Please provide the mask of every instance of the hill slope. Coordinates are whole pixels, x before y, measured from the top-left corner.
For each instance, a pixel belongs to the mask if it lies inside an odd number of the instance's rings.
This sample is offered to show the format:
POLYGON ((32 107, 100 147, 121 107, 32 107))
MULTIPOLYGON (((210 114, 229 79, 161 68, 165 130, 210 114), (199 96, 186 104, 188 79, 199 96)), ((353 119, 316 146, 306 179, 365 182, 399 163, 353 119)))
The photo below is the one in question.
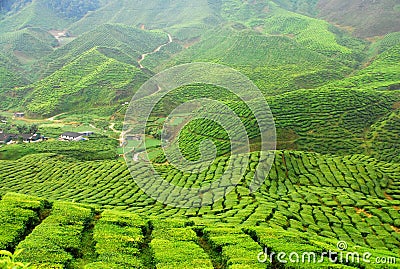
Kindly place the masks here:
MULTIPOLYGON (((1 173, 4 182, 2 192, 19 191, 23 193, 39 195, 50 199, 71 200, 111 209, 119 209, 149 217, 168 219, 188 218, 197 225, 207 226, 226 225, 242 228, 259 226, 260 232, 270 228, 284 233, 283 229, 310 237, 321 237, 316 241, 332 240, 336 245, 336 240, 345 240, 351 247, 356 246, 378 250, 391 250, 387 254, 396 255, 400 243, 398 233, 400 215, 395 209, 399 204, 399 168, 397 164, 384 163, 359 155, 336 157, 300 152, 278 151, 270 174, 259 191, 251 195, 247 188, 247 178, 252 178, 251 162, 244 177, 236 189, 211 207, 184 209, 178 209, 164 206, 147 197, 134 183, 124 163, 116 161, 79 162, 65 161, 50 155, 38 155, 24 158, 14 162, 0 161, 1 173)), ((190 177, 182 174, 171 166, 158 167, 163 176, 181 186, 189 186, 200 183, 212 170, 190 177)), ((147 177, 138 162, 135 177, 147 177)), ((227 160, 220 157, 215 165, 224 166, 227 160)), ((172 195, 168 189, 164 195, 172 195)), ((256 152, 251 160, 258 157, 256 152)), ((39 234, 35 232, 31 236, 39 234)))
POLYGON ((102 48, 103 52, 110 55, 110 57, 114 57, 121 61, 138 66, 137 61, 142 54, 151 52, 159 46, 167 42, 168 38, 167 34, 160 31, 146 31, 131 27, 122 25, 102 25, 78 37, 69 43, 57 49, 52 53, 45 57, 35 64, 35 70, 43 77, 50 75, 58 69, 77 58, 83 53, 95 47, 102 48))
MULTIPOLYGON (((251 78, 265 93, 272 94, 278 94, 283 92, 301 88, 313 88, 323 84, 333 78, 342 78, 350 69, 340 62, 302 46, 289 37, 283 36, 268 36, 246 29, 236 30, 233 25, 208 32, 194 45, 173 55, 171 60, 162 59, 166 66, 199 61, 214 62, 230 66, 236 68, 251 78)), ((165 66, 160 65, 154 70, 158 71, 165 66)), ((155 54, 148 59, 159 56, 155 54)), ((153 60, 157 62, 157 57, 153 60)))
POLYGON ((320 0, 317 7, 320 16, 334 23, 355 28, 354 29, 354 34, 361 37, 371 37, 383 35, 392 32, 396 32, 400 31, 400 4, 398 1, 386 0, 379 1, 369 0, 356 0, 352 1, 340 0, 320 0))
POLYGON ((137 68, 131 65, 126 64, 105 56, 96 47, 84 53, 76 59, 48 77, 26 88, 19 89, 16 91, 23 91, 28 90, 29 92, 22 102, 23 106, 27 108, 27 112, 34 114, 47 116, 80 108, 86 107, 90 104, 95 107, 115 104, 118 99, 127 100, 133 93, 134 87, 144 81, 145 75, 137 68))
POLYGON ((164 29, 172 33, 177 36, 190 37, 198 35, 199 31, 203 31, 208 19, 214 18, 214 11, 210 8, 207 0, 191 1, 182 1, 174 0, 170 1, 154 0, 155 1, 126 0, 120 1, 116 0, 112 0, 96 11, 89 14, 81 20, 76 22, 69 28, 72 33, 79 34, 86 32, 92 29, 93 25, 99 25, 113 23, 121 23, 138 27, 143 27, 147 29, 164 29))

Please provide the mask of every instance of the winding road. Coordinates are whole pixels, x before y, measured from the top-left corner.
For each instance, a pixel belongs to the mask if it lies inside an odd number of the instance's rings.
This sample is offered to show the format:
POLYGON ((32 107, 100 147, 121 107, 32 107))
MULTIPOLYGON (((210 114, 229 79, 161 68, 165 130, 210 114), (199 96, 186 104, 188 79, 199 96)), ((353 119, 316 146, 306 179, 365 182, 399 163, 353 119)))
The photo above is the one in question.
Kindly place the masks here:
POLYGON ((168 42, 166 43, 161 45, 151 52, 147 53, 141 55, 140 59, 138 61, 139 67, 142 69, 146 68, 140 63, 147 57, 147 56, 158 52, 164 47, 171 43, 172 43, 173 39, 171 35, 168 32, 168 42))

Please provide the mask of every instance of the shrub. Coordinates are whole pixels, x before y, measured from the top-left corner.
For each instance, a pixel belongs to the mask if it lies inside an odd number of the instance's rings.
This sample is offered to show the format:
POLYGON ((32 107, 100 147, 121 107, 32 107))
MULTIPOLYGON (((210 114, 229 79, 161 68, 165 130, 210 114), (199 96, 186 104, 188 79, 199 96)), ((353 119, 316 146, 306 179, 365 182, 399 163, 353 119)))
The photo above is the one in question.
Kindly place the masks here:
POLYGON ((40 225, 36 227, 28 237, 18 245, 17 249, 26 249, 18 258, 22 261, 31 262, 37 264, 46 263, 57 266, 61 265, 66 266, 72 261, 74 255, 79 255, 82 244, 82 234, 86 227, 93 217, 94 213, 93 209, 82 206, 72 203, 65 203, 59 202, 54 204, 51 215, 43 221, 40 225))
POLYGON ((16 259, 21 252, 23 252, 23 250, 16 251, 14 254, 8 251, 2 250, 0 250, 0 268, 9 269, 7 268, 18 269, 22 269, 24 268, 29 269, 31 268, 29 264, 25 264, 20 262, 17 262, 16 259))
POLYGON ((120 211, 110 210, 105 210, 102 214, 102 218, 97 223, 94 228, 93 237, 96 243, 95 248, 96 253, 98 256, 96 260, 93 264, 94 268, 144 268, 139 258, 141 248, 144 242, 144 237, 143 233, 147 230, 147 224, 142 218, 135 214, 120 211))
POLYGON ((12 193, 7 193, 0 202, 0 249, 13 249, 17 244, 26 234, 30 228, 32 228, 39 223, 39 216, 44 209, 49 206, 48 202, 43 199, 41 199, 25 195, 12 193))

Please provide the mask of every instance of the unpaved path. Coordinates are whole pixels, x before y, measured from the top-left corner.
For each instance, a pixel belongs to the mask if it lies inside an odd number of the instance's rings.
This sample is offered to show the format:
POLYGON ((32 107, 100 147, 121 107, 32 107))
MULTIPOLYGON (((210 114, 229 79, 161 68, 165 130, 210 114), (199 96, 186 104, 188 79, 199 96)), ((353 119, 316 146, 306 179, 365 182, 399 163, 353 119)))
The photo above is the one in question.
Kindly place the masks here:
POLYGON ((142 70, 144 67, 141 63, 146 57, 147 56, 158 52, 164 47, 171 43, 172 43, 173 39, 171 35, 169 33, 168 36, 168 42, 164 44, 161 45, 151 52, 147 53, 141 55, 140 59, 138 61, 139 66, 142 70))

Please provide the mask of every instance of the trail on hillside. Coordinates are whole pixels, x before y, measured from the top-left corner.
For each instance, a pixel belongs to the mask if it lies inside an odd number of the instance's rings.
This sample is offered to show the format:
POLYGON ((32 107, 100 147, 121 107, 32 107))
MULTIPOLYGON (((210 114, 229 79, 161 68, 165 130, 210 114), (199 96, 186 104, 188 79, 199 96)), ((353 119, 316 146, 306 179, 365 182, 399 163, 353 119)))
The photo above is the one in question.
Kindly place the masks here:
POLYGON ((115 133, 119 134, 122 132, 120 131, 115 129, 115 127, 116 123, 110 123, 109 128, 110 129, 115 133))
POLYGON ((141 55, 140 59, 138 61, 139 67, 142 69, 144 69, 144 67, 141 63, 147 56, 158 52, 164 47, 171 43, 172 43, 173 39, 171 35, 168 33, 167 32, 168 36, 168 42, 161 45, 151 52, 147 53, 141 55))
POLYGON ((67 113, 65 112, 63 113, 61 113, 54 116, 46 119, 48 121, 55 121, 55 117, 56 118, 65 114, 67 113))

